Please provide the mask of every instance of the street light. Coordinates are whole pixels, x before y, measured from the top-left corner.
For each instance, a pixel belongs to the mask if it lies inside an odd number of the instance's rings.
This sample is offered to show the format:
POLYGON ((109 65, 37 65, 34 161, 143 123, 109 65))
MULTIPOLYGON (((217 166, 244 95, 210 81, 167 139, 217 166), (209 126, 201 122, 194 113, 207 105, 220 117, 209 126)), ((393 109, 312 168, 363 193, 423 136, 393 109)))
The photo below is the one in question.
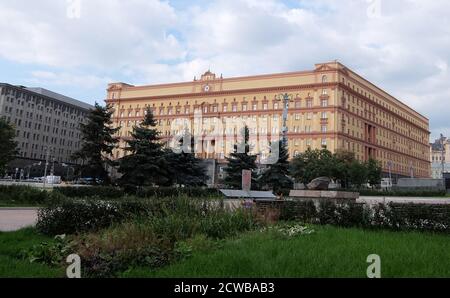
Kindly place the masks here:
POLYGON ((275 96, 275 99, 282 101, 283 101, 283 120, 282 137, 282 141, 284 146, 286 146, 288 142, 287 134, 288 130, 287 125, 288 116, 289 108, 289 103, 294 100, 294 96, 295 95, 286 93, 284 94, 280 94, 275 96))
POLYGON ((389 160, 388 162, 389 176, 389 183, 391 187, 392 185, 392 161, 389 160))
POLYGON ((46 188, 47 172, 49 160, 50 151, 53 149, 50 147, 46 147, 47 151, 46 158, 44 174, 44 179, 43 183, 44 189, 46 188))
POLYGON ((440 136, 441 148, 441 159, 442 175, 442 179, 444 179, 445 165, 445 146, 444 144, 445 138, 441 132, 440 136))
POLYGON ((74 167, 71 166, 67 164, 63 163, 62 162, 62 167, 67 167, 67 170, 66 179, 69 180, 69 173, 70 169, 74 170, 74 167))

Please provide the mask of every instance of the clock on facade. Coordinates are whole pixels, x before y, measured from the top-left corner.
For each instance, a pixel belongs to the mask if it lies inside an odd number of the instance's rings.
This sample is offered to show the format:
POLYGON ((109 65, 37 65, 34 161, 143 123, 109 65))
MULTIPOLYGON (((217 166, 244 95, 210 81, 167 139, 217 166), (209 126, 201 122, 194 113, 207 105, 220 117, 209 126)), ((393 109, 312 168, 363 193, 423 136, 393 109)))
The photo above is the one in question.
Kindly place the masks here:
POLYGON ((204 87, 204 91, 207 92, 211 91, 210 90, 210 86, 209 85, 205 85, 204 87))

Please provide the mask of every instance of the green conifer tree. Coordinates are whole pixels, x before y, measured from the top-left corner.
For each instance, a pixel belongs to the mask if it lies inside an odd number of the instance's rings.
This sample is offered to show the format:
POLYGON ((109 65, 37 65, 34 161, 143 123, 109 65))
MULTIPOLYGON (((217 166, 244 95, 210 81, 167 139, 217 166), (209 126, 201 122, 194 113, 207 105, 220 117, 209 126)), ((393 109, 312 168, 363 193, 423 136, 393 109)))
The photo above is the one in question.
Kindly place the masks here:
POLYGON ((81 167, 82 173, 90 176, 95 179, 95 183, 101 181, 105 184, 110 183, 107 166, 113 166, 112 153, 119 141, 113 135, 121 128, 112 128, 112 121, 111 119, 113 112, 110 106, 103 107, 96 103, 95 104, 95 108, 89 112, 86 124, 81 124, 82 144, 81 149, 73 154, 72 158, 76 160, 81 159, 83 164, 81 167))
POLYGON ((163 149, 163 144, 160 142, 159 131, 155 128, 157 124, 150 108, 146 108, 145 119, 138 125, 133 127, 131 135, 131 139, 127 141, 127 145, 124 149, 127 154, 119 161, 119 171, 122 175, 118 183, 125 187, 140 188, 146 186, 163 185, 167 185, 170 180, 169 164, 166 159, 166 154, 163 149))
POLYGON ((244 140, 234 146, 234 152, 229 155, 226 159, 228 163, 226 168, 224 169, 226 176, 224 181, 226 185, 232 188, 237 189, 242 189, 242 170, 252 170, 252 180, 255 181, 256 176, 255 171, 256 167, 256 160, 257 156, 250 154, 251 149, 249 143, 249 130, 246 125, 241 132, 241 137, 242 135, 244 140))

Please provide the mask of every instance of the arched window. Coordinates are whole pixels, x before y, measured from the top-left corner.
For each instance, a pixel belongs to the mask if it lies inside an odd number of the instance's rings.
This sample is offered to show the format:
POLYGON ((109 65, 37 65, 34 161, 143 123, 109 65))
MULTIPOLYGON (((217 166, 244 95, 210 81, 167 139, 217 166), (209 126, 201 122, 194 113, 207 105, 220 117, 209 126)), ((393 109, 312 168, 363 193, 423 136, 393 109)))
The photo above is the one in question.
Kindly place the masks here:
POLYGON ((325 74, 322 78, 322 83, 327 83, 327 77, 325 74))

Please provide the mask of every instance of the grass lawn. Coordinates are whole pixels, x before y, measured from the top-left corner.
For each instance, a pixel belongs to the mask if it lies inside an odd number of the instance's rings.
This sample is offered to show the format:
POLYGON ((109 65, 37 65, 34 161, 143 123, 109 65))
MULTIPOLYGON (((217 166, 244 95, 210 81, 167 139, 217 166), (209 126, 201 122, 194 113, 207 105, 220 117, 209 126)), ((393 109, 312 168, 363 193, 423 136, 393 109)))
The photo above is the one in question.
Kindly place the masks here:
POLYGON ((52 238, 50 238, 37 234, 35 230, 31 228, 27 228, 16 232, 0 232, 0 277, 10 277, 8 278, 17 277, 21 278, 40 277, 64 277, 64 270, 60 268, 53 268, 39 264, 32 264, 27 260, 23 258, 21 252, 30 248, 34 245, 39 244, 52 238))
POLYGON ((368 265, 366 261, 368 254, 378 254, 381 258, 381 265, 382 277, 450 277, 450 236, 425 233, 413 233, 378 231, 366 231, 358 229, 345 229, 333 227, 315 227, 316 234, 298 236, 290 239, 284 239, 265 233, 252 232, 235 239, 226 241, 222 248, 211 252, 195 253, 192 258, 154 272, 141 268, 137 268, 124 273, 123 277, 275 277, 360 277, 365 278, 368 265))
MULTIPOLYGON (((382 277, 450 277, 450 236, 427 233, 376 231, 367 231, 359 229, 346 229, 326 226, 313 228, 317 231, 310 235, 302 235, 291 238, 281 237, 272 233, 252 232, 221 242, 220 248, 193 252, 193 257, 156 271, 143 268, 134 268, 122 274, 122 277, 290 277, 366 277, 367 264, 366 259, 369 254, 378 254, 381 258, 382 277)), ((24 229, 18 232, 0 233, 0 277, 64 277, 64 269, 37 264, 33 264, 22 258, 21 252, 50 238, 38 235, 34 229, 24 229)))

